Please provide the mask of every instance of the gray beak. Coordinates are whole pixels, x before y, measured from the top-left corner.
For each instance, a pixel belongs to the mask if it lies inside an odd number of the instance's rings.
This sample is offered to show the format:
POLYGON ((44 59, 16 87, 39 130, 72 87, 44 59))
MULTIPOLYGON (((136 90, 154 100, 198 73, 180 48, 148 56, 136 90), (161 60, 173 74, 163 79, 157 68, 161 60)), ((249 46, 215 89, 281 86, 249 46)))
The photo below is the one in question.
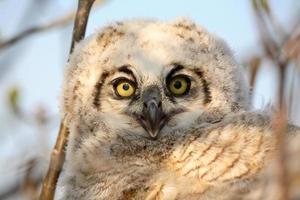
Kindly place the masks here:
POLYGON ((151 137, 151 138, 155 139, 157 136, 159 132, 164 125, 164 114, 162 110, 161 99, 160 91, 158 87, 156 86, 151 86, 145 90, 142 97, 144 105, 141 120, 143 128, 148 132, 151 137))

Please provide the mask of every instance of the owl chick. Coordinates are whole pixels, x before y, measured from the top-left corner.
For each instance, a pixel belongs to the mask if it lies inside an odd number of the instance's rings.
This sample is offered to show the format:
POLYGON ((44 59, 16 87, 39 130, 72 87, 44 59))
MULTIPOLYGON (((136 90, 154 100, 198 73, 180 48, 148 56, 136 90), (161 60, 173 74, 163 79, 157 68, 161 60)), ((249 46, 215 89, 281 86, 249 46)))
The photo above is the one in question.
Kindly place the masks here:
POLYGON ((249 187, 276 150, 276 140, 272 132, 269 117, 261 113, 248 111, 248 90, 242 71, 225 42, 187 19, 178 19, 169 23, 146 20, 137 20, 118 22, 107 27, 77 44, 70 58, 66 71, 63 91, 62 114, 65 124, 70 132, 66 155, 66 161, 63 173, 59 181, 60 199, 87 199, 91 200, 110 199, 159 199, 163 200, 184 199, 225 199, 224 192, 232 194, 249 187))

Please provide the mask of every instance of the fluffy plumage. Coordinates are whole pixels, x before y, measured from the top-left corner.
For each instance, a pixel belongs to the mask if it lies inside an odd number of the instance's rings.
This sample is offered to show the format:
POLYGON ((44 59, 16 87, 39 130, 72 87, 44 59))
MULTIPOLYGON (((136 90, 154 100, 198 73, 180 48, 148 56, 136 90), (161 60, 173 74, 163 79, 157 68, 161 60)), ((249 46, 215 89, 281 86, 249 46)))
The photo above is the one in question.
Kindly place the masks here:
POLYGON ((76 45, 67 67, 63 92, 62 115, 70 131, 65 168, 59 184, 62 199, 176 199, 231 199, 242 191, 248 191, 252 183, 261 172, 276 150, 276 140, 271 130, 269 117, 257 112, 249 112, 247 85, 243 77, 242 72, 225 42, 187 19, 179 19, 169 23, 146 20, 140 20, 120 22, 108 26, 76 45), (168 84, 176 77, 185 77, 190 87, 186 95, 179 96, 173 95, 168 84), (122 98, 117 94, 115 84, 120 78, 135 86, 134 94, 128 98, 122 98))

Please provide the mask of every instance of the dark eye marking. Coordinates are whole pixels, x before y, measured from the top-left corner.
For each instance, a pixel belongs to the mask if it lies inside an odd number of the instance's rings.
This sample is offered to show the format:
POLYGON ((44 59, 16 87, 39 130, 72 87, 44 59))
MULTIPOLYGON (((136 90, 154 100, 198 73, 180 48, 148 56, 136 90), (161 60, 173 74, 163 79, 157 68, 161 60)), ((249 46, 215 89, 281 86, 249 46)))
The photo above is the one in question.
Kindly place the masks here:
POLYGON ((168 74, 166 78, 166 83, 167 87, 164 87, 164 90, 167 97, 171 102, 176 103, 175 97, 171 94, 168 88, 168 86, 173 77, 175 73, 180 71, 180 70, 184 69, 183 65, 182 65, 178 63, 172 63, 173 67, 168 74))
MULTIPOLYGON (((209 84, 205 78, 204 75, 203 71, 201 71, 201 69, 197 68, 199 69, 192 70, 200 79, 202 84, 204 96, 204 104, 210 103, 212 99, 211 94, 210 87, 209 89, 209 84)), ((174 63, 173 65, 174 67, 169 73, 166 78, 167 85, 170 82, 174 76, 174 74, 183 69, 184 69, 183 65, 179 63, 174 63)), ((165 90, 166 94, 171 101, 174 102, 175 102, 175 99, 169 94, 168 90, 165 90)))
POLYGON ((93 103, 95 107, 99 110, 100 108, 100 96, 103 85, 105 82, 105 81, 110 74, 109 72, 105 71, 104 71, 97 82, 95 86, 94 99, 93 103))
POLYGON ((172 65, 174 65, 174 67, 169 73, 166 78, 167 83, 168 82, 172 79, 174 74, 179 71, 183 69, 184 67, 180 64, 176 63, 172 65))
MULTIPOLYGON (((173 77, 175 73, 183 69, 184 69, 183 65, 182 65, 178 63, 173 63, 172 65, 174 66, 170 71, 167 76, 166 79, 166 85, 168 85, 173 77)), ((167 97, 171 102, 176 103, 175 97, 169 92, 168 86, 166 87, 164 87, 164 91, 167 97)))
POLYGON ((135 83, 137 82, 136 78, 133 72, 130 68, 132 66, 128 65, 124 65, 118 68, 119 73, 120 72, 122 72, 132 77, 133 78, 135 83))
POLYGON ((211 101, 211 93, 209 87, 209 85, 204 76, 203 72, 199 69, 195 69, 194 71, 199 77, 202 83, 204 95, 204 104, 210 103, 211 101))
MULTIPOLYGON (((131 81, 132 84, 136 86, 136 78, 133 72, 130 68, 132 66, 128 65, 123 65, 115 70, 108 72, 109 71, 104 71, 99 78, 99 79, 95 85, 94 94, 93 104, 99 111, 100 109, 100 101, 101 91, 104 84, 107 78, 111 76, 118 71, 118 72, 122 72, 128 75, 134 79, 134 81, 131 81)), ((116 82, 116 80, 112 82, 116 82)))

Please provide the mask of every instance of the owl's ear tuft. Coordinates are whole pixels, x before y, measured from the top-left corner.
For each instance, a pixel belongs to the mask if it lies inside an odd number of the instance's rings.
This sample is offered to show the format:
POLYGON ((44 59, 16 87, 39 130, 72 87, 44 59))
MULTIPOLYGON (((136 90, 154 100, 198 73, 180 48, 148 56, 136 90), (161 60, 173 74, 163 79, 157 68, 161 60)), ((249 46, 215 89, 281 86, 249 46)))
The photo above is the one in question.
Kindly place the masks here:
POLYGON ((172 23, 171 21, 171 25, 173 25, 175 27, 184 29, 188 31, 190 31, 194 29, 196 29, 196 24, 193 22, 194 21, 186 17, 177 17, 172 23))
POLYGON ((99 46, 100 47, 104 50, 106 48, 111 44, 123 37, 125 34, 125 32, 118 27, 120 26, 107 26, 97 35, 96 40, 99 46))
POLYGON ((198 38, 201 42, 206 41, 207 41, 210 36, 210 34, 206 29, 202 27, 197 25, 194 21, 188 18, 184 17, 177 17, 174 21, 169 24, 172 26, 180 32, 185 34, 183 35, 190 35, 190 37, 187 37, 188 39, 193 38, 193 39, 198 38))
POLYGON ((89 107, 90 103, 89 101, 93 91, 94 86, 98 79, 102 71, 98 66, 98 59, 100 52, 97 44, 95 35, 93 35, 88 37, 76 44, 73 52, 70 56, 69 60, 66 66, 62 88, 61 102, 60 107, 61 114, 67 126, 76 118, 81 111, 83 106, 89 107))
POLYGON ((187 17, 179 16, 177 17, 176 17, 172 23, 172 24, 177 25, 181 24, 184 25, 192 27, 195 27, 196 25, 193 20, 187 17))

